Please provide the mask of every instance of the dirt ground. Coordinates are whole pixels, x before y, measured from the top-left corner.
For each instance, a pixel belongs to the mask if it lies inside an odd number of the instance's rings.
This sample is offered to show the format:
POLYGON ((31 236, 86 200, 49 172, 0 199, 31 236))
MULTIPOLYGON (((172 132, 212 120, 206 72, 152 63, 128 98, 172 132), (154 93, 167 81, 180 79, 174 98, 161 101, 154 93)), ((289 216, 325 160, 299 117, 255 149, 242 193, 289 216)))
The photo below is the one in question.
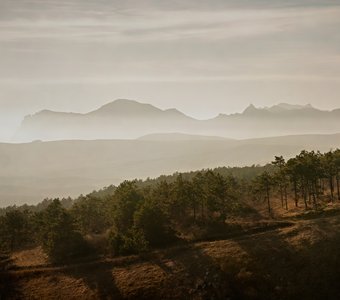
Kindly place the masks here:
POLYGON ((191 243, 153 252, 142 256, 131 256, 111 259, 105 258, 78 264, 56 267, 49 265, 47 258, 40 248, 25 250, 13 254, 6 270, 1 272, 0 299, 152 299, 340 299, 340 211, 332 206, 321 213, 287 213, 284 217, 284 226, 265 226, 256 230, 249 230, 231 238, 212 241, 191 243))

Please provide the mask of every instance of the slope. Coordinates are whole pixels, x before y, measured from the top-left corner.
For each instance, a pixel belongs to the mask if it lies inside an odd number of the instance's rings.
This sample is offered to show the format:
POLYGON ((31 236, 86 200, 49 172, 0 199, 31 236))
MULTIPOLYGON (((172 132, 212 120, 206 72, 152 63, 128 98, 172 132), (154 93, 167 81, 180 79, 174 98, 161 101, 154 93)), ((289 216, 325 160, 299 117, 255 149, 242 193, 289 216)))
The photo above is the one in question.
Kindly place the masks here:
POLYGON ((13 204, 37 203, 46 197, 57 197, 76 196, 113 184, 117 184, 126 179, 153 177, 163 174, 224 166, 241 166, 270 163, 275 155, 283 155, 288 158, 304 149, 326 151, 340 147, 340 134, 336 135, 317 135, 293 136, 247 140, 232 140, 217 138, 192 137, 188 139, 177 139, 172 135, 155 135, 152 140, 108 140, 37 142, 22 144, 0 144, 0 205, 5 206, 13 204))

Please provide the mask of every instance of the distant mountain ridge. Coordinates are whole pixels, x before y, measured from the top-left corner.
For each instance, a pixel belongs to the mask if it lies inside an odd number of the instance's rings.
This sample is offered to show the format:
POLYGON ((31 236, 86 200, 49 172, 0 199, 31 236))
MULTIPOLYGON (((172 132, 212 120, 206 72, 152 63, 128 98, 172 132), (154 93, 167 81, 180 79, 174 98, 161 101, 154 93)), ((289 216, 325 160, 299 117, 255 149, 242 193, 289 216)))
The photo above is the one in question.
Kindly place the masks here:
MULTIPOLYGON (((290 115, 290 114, 294 115, 300 113, 309 113, 313 112, 324 113, 332 113, 337 110, 327 111, 320 110, 316 108, 314 108, 311 104, 301 105, 296 105, 285 103, 279 103, 279 104, 268 107, 256 107, 252 104, 251 104, 241 113, 231 114, 234 115, 239 115, 237 116, 244 115, 253 115, 251 114, 263 115, 263 114, 275 116, 277 117, 290 115)), ((232 115, 223 114, 222 115, 227 117, 232 115)))
POLYGON ((112 102, 108 103, 93 111, 84 114, 78 113, 57 112, 49 110, 43 110, 32 115, 26 116, 15 136, 14 141, 51 140, 80 139, 132 139, 150 134, 175 132, 189 134, 219 136, 231 138, 250 138, 296 134, 323 134, 340 132, 340 109, 329 111, 320 110, 310 105, 297 105, 282 103, 269 107, 258 108, 251 104, 242 113, 230 114, 220 114, 216 117, 208 120, 198 120, 188 116, 174 108, 163 110, 150 104, 124 99, 118 99, 112 102))
POLYGON ((83 114, 79 113, 67 112, 60 112, 49 110, 42 110, 32 115, 29 115, 24 118, 30 118, 40 116, 58 115, 77 116, 101 116, 114 117, 112 116, 121 117, 123 113, 126 116, 130 115, 136 117, 160 116, 169 115, 180 116, 192 119, 176 109, 175 108, 162 110, 150 104, 138 102, 139 101, 124 99, 117 99, 102 106, 95 110, 83 114))
POLYGON ((286 103, 280 103, 278 104, 270 107, 266 107, 263 109, 266 109, 272 112, 280 112, 286 110, 294 110, 305 109, 312 108, 314 107, 310 104, 302 105, 294 105, 286 103))
POLYGON ((163 117, 166 115, 171 116, 175 116, 189 118, 189 117, 185 115, 176 109, 170 109, 162 110, 150 104, 142 103, 132 100, 122 99, 118 99, 102 106, 98 109, 90 112, 85 115, 110 116, 108 117, 117 116, 121 116, 122 113, 126 116, 141 117, 158 117, 162 116, 163 117))

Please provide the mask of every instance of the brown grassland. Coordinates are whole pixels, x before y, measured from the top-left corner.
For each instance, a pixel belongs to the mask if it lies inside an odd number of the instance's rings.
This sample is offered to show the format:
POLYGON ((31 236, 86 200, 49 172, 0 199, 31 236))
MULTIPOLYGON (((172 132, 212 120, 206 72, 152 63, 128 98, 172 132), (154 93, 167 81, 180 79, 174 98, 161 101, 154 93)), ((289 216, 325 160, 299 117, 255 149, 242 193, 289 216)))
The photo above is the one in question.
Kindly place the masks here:
POLYGON ((274 208, 275 218, 256 217, 251 220, 230 220, 240 228, 232 234, 228 233, 224 236, 208 238, 204 241, 194 241, 173 246, 169 248, 156 250, 146 254, 113 258, 103 257, 61 266, 54 266, 49 263, 47 258, 40 248, 28 249, 16 252, 10 256, 3 256, 1 262, 0 299, 219 299, 340 299, 340 208, 336 205, 330 205, 318 212, 308 212, 298 209, 285 212, 278 207, 274 208))

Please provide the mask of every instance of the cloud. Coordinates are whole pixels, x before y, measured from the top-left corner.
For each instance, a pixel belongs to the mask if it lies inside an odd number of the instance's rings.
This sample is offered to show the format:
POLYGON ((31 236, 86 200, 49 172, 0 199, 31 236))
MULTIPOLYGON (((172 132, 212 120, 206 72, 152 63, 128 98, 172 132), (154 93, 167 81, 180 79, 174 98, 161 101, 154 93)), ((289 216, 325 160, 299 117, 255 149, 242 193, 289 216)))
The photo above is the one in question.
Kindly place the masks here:
POLYGON ((313 101, 332 107, 338 103, 340 72, 340 7, 334 0, 140 0, 0 0, 0 103, 1 107, 0 122, 4 130, 0 132, 0 139, 10 126, 4 122, 10 108, 12 120, 19 121, 24 114, 48 107, 63 110, 80 110, 98 106, 97 102, 120 97, 152 99, 165 107, 184 107, 188 113, 203 115, 215 113, 219 110, 238 110, 250 102, 267 105, 279 99, 296 103, 313 101))
POLYGON ((24 19, 0 21, 0 41, 30 40, 41 39, 49 41, 53 40, 62 41, 98 42, 107 41, 114 43, 149 41, 200 39, 204 40, 238 38, 253 36, 273 34, 283 32, 313 29, 319 26, 328 26, 340 23, 340 6, 338 7, 325 7, 273 9, 232 9, 217 11, 162 11, 156 10, 124 15, 116 12, 105 13, 103 18, 99 19, 93 15, 71 20, 67 18, 57 19, 49 19, 43 18, 35 20, 24 19))
POLYGON ((61 85, 65 86, 70 85, 80 85, 84 84, 89 85, 106 85, 124 83, 180 83, 229 82, 254 82, 258 81, 275 82, 283 81, 304 82, 340 82, 340 76, 327 76, 307 74, 293 75, 272 74, 262 75, 248 74, 250 75, 213 76, 202 77, 198 76, 190 77, 189 76, 183 77, 124 77, 94 77, 80 77, 58 78, 49 79, 47 78, 6 78, 8 79, 0 78, 0 85, 7 86, 30 86, 37 85, 35 86, 61 85))

